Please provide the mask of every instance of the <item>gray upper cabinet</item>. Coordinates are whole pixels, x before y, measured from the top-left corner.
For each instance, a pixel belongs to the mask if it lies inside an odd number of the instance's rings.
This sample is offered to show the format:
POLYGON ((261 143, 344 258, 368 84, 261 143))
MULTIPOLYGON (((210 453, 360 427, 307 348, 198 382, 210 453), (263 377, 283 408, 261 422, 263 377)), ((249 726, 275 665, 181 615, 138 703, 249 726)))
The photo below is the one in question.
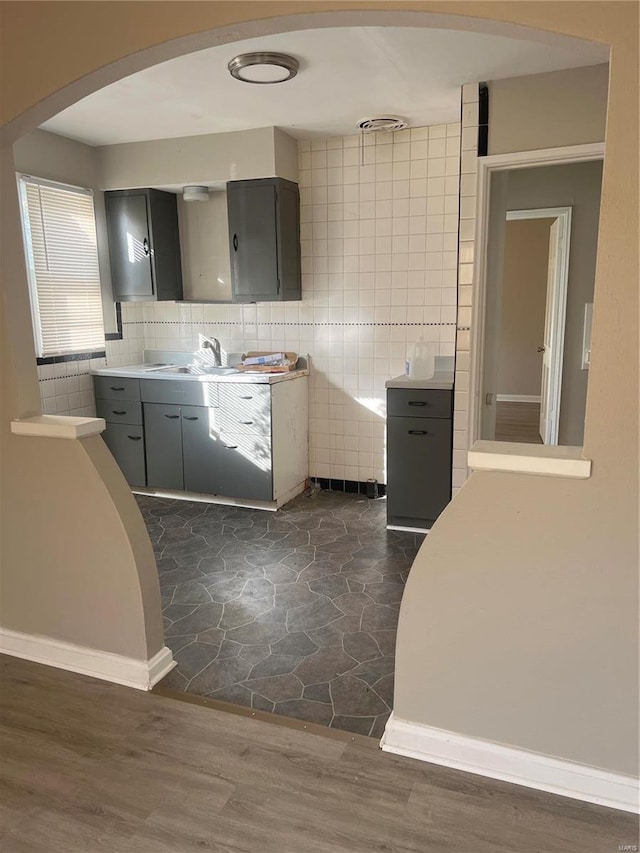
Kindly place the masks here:
POLYGON ((236 181, 227 183, 227 196, 233 301, 238 303, 301 300, 299 193, 298 184, 280 178, 262 179, 236 181))
POLYGON ((150 189, 106 191, 105 200, 111 270, 115 301, 145 301, 182 299, 182 279, 176 196, 171 193, 150 189))

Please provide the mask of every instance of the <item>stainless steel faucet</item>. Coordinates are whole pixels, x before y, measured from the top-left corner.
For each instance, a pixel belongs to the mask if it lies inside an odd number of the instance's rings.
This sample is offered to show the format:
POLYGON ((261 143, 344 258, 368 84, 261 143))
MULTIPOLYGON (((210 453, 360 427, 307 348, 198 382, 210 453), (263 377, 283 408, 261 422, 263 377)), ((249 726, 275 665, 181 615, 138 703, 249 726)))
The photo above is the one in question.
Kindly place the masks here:
POLYGON ((210 338, 203 336, 200 347, 201 351, 207 350, 207 349, 212 351, 214 360, 214 365, 218 367, 222 366, 222 362, 220 342, 217 338, 210 338))

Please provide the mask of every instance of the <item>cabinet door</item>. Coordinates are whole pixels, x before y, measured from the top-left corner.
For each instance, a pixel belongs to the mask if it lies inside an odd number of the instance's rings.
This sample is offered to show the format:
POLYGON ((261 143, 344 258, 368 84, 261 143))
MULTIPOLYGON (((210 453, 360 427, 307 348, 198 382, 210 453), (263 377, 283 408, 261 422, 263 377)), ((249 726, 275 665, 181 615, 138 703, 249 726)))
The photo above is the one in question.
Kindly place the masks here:
POLYGON ((103 436, 104 440, 122 471, 129 484, 133 486, 146 486, 145 465, 145 453, 142 426, 135 425, 107 423, 103 436))
POLYGON ((234 302, 269 301, 281 298, 276 237, 276 191, 274 183, 270 182, 232 182, 227 185, 227 194, 233 298, 234 302))
POLYGON ((183 296, 181 259, 176 194, 150 189, 149 193, 150 223, 150 239, 152 250, 152 266, 157 300, 182 300, 183 296))
POLYGON ((387 509, 389 523, 412 525, 422 522, 435 520, 450 500, 451 490, 452 421, 448 419, 395 417, 389 417, 387 421, 388 443, 387 509))
POLYGON ((188 491, 209 494, 222 494, 221 487, 220 471, 222 455, 222 441, 217 431, 214 416, 215 410, 199 406, 182 406, 181 410, 182 424, 182 449, 184 469, 184 488, 188 491))
POLYGON ((179 490, 184 489, 182 454, 181 417, 179 405, 151 404, 144 403, 144 411, 147 476, 147 482, 149 487, 179 490))
POLYGON ((111 269, 114 299, 140 299, 154 296, 151 265, 151 251, 148 221, 147 199, 143 191, 139 194, 122 195, 105 193, 105 199, 111 269))
POLYGON ((229 434, 223 433, 220 438, 221 458, 219 472, 220 488, 218 493, 230 497, 268 501, 273 500, 272 455, 271 444, 271 437, 252 433, 243 433, 229 434))

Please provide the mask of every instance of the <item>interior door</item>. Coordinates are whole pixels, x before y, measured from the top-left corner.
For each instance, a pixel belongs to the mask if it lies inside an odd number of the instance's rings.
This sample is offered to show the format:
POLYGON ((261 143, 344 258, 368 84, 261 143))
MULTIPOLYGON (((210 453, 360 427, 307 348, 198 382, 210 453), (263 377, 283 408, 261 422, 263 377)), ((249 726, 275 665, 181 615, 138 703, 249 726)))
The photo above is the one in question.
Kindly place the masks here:
POLYGON ((553 223, 550 230, 549 254, 544 331, 542 344, 543 350, 541 385, 540 425, 539 423, 540 435, 544 444, 557 444, 557 436, 554 437, 554 419, 557 419, 555 394, 552 386, 553 382, 552 364, 555 356, 554 347, 556 293, 558 287, 560 270, 559 266, 560 250, 560 220, 556 219, 553 223))

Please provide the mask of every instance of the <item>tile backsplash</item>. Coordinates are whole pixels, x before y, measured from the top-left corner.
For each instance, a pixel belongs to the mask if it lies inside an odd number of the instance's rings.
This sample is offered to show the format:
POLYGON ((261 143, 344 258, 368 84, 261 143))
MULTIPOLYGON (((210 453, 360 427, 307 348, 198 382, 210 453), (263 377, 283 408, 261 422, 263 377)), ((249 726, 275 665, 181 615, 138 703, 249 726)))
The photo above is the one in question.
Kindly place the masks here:
MULTIPOLYGON (((196 350, 199 333, 217 337, 225 351, 290 350, 311 356, 310 397, 310 476, 361 481, 373 478, 385 483, 385 380, 403 373, 406 358, 421 335, 436 356, 454 357, 456 333, 460 156, 460 123, 388 133, 299 141, 299 178, 301 204, 302 302, 249 305, 164 303, 122 303, 123 340, 106 343, 108 366, 141 362, 143 349, 196 350)), ((81 374, 84 392, 71 391, 68 374, 59 378, 40 376, 43 395, 52 381, 53 395, 42 396, 46 405, 63 407, 67 395, 70 414, 89 411, 89 397, 71 398, 75 393, 87 393, 88 366, 81 374)))

